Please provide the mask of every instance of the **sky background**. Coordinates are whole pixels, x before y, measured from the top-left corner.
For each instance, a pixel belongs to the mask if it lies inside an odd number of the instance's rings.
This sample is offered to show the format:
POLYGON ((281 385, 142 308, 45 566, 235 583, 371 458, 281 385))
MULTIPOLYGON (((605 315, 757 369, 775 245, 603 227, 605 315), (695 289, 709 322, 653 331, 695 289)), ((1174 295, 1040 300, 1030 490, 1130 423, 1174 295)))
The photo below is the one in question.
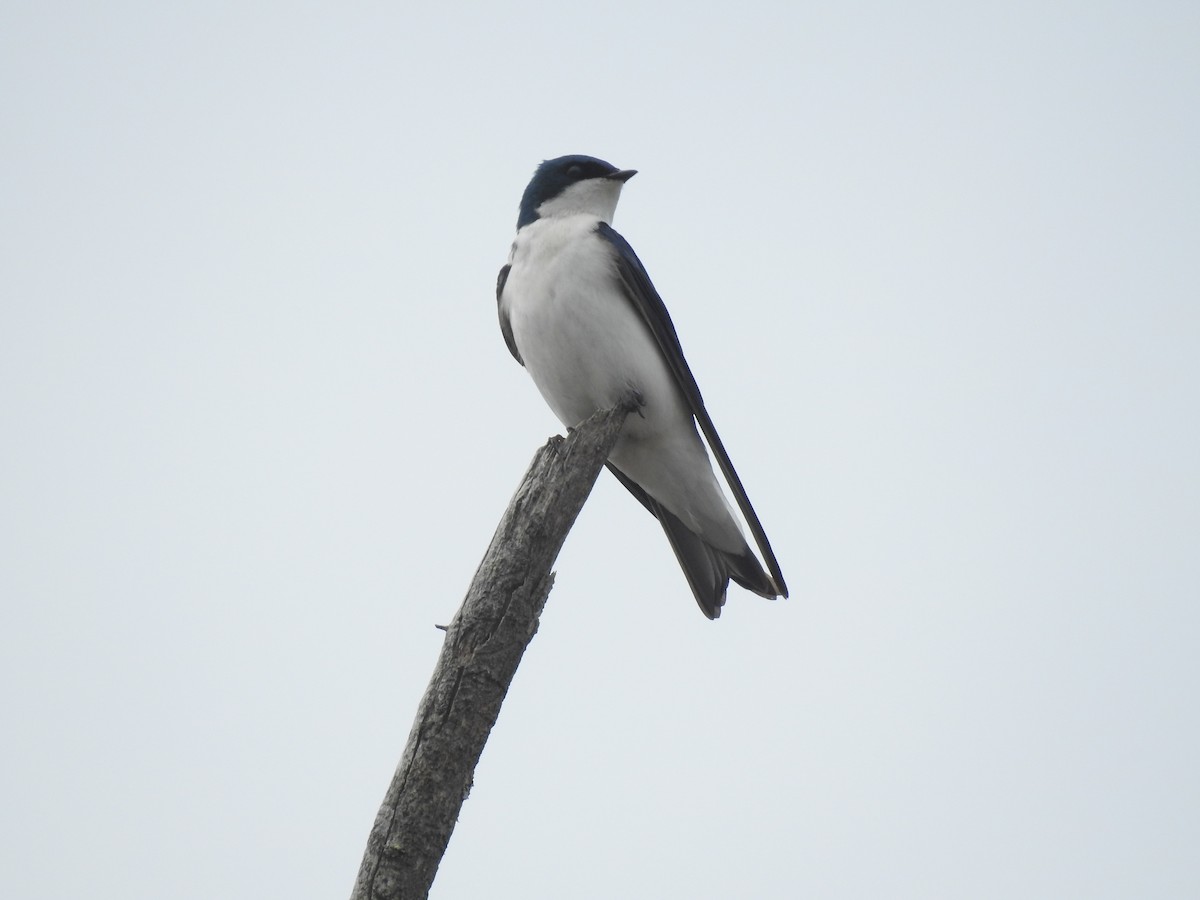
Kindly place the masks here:
POLYGON ((615 217, 662 292, 717 425, 776 549, 793 596, 773 604, 734 588, 719 622, 701 616, 656 521, 604 474, 557 563, 558 582, 493 733, 433 889, 432 897, 1184 898, 1200 895, 1200 14, 1196 3, 810 4, 81 4, 9 1, 0 6, 0 694, 0 894, 16 898, 348 897, 368 833, 454 611, 534 450, 560 427, 504 346, 495 317, 494 279, 507 254, 522 188, 542 158, 584 152, 636 170, 615 217))

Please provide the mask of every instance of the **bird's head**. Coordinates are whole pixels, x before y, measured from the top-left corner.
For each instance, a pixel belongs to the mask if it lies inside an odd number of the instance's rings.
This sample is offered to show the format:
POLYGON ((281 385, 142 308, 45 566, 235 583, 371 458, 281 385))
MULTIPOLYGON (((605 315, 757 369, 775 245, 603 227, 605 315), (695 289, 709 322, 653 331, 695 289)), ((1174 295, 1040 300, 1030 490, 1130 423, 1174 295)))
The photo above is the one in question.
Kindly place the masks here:
POLYGON ((539 166, 522 196, 517 230, 541 218, 578 214, 594 215, 610 224, 623 184, 635 174, 636 170, 620 170, 606 161, 583 155, 569 155, 545 161, 539 166))

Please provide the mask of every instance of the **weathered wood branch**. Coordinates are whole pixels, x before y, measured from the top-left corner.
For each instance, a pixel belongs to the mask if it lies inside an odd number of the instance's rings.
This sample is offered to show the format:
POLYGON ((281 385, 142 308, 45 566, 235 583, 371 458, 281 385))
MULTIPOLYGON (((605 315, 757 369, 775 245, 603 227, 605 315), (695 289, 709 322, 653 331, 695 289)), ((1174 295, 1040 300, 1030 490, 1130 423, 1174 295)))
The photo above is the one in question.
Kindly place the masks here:
POLYGON ((443 649, 421 703, 401 759, 371 831, 351 900, 415 900, 426 897, 472 782, 473 773, 525 648, 532 639, 553 582, 552 566, 619 433, 629 409, 619 408, 600 412, 573 430, 568 438, 555 437, 539 450, 501 521, 460 608, 447 629, 443 649))

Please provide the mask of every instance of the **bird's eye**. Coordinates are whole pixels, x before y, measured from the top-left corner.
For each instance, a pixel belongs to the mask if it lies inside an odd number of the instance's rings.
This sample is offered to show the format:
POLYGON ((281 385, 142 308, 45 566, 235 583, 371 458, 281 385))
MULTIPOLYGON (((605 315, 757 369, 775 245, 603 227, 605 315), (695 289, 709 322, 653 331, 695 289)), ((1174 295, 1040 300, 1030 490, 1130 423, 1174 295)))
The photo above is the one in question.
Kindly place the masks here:
POLYGON ((574 178, 582 177, 583 171, 580 165, 571 165, 566 171, 567 176, 574 178))

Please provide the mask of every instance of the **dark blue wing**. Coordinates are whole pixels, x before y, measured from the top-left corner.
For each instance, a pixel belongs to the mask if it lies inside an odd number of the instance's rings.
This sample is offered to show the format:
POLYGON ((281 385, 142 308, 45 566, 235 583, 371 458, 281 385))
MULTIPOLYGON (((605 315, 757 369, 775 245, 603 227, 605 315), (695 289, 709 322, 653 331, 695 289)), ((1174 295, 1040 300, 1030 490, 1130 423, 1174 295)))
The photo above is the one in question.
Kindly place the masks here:
POLYGON ((501 269, 497 277, 496 296, 500 327, 506 344, 515 360, 523 366, 524 364, 516 345, 509 318, 501 302, 503 291, 511 268, 511 264, 506 264, 501 269))
POLYGON ((787 597, 787 589, 778 563, 761 524, 706 409, 696 381, 684 357, 681 345, 666 307, 633 249, 624 238, 609 225, 602 222, 597 227, 597 235, 614 248, 617 265, 617 274, 628 298, 650 329, 720 468, 750 529, 770 574, 783 597, 787 597))

